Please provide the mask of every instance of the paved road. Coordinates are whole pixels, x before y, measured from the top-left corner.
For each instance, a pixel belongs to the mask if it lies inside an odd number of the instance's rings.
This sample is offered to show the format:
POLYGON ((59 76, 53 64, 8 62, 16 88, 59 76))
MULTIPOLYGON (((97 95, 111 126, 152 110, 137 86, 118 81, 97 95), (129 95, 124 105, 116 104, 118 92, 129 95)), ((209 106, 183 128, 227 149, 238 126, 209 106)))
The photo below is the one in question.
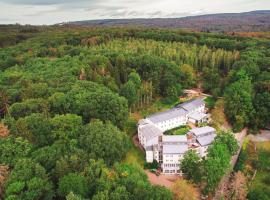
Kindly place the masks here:
POLYGON ((262 130, 261 129, 260 134, 254 135, 250 135, 247 137, 251 140, 255 142, 259 142, 270 141, 270 130, 262 130))

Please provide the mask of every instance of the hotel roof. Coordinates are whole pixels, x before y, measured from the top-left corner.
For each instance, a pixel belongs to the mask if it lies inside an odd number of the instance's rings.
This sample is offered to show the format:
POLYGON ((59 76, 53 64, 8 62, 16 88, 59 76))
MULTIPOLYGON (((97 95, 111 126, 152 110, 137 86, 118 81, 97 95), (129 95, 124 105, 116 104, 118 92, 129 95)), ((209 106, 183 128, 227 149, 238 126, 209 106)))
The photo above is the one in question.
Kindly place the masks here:
POLYGON ((187 111, 183 109, 179 108, 172 108, 172 109, 162 112, 157 113, 149 116, 146 118, 148 119, 154 123, 156 123, 172 119, 178 117, 183 116, 187 114, 187 111))
POLYGON ((148 124, 142 127, 141 128, 141 132, 144 137, 148 140, 153 138, 159 136, 163 135, 163 132, 158 128, 154 125, 152 124, 148 124))
POLYGON ((187 111, 195 110, 193 109, 201 106, 205 104, 203 100, 204 99, 197 98, 199 99, 195 99, 187 101, 181 104, 179 104, 175 107, 180 108, 182 108, 186 110, 187 111))
POLYGON ((205 146, 209 145, 213 142, 215 137, 216 137, 216 134, 211 134, 209 135, 201 137, 198 137, 197 140, 201 146, 205 146))
POLYGON ((203 99, 195 99, 179 104, 173 108, 168 110, 151 115, 146 118, 148 119, 154 123, 156 123, 168 120, 181 116, 185 116, 190 111, 195 109, 193 108, 197 108, 203 105, 204 105, 204 103, 203 99))
POLYGON ((195 112, 197 113, 193 113, 189 115, 189 119, 190 118, 194 119, 198 121, 203 119, 208 116, 207 115, 207 114, 199 112, 195 112))
POLYGON ((167 145, 163 145, 163 154, 184 154, 187 150, 188 152, 188 145, 186 144, 165 144, 167 145))
POLYGON ((196 136, 199 137, 205 135, 209 133, 215 133, 216 130, 212 127, 206 126, 205 127, 195 128, 189 131, 192 133, 196 136))

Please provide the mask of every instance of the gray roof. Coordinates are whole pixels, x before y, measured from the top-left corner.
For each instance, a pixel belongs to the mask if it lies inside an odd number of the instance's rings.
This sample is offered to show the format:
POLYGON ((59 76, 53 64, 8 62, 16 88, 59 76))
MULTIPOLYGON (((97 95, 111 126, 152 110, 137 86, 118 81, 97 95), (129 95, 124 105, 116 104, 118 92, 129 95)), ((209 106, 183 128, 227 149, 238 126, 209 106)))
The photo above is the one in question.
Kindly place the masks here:
POLYGON ((148 120, 144 119, 141 119, 138 121, 138 125, 145 125, 149 123, 148 120))
POLYGON ((184 154, 188 149, 188 145, 186 144, 165 144, 167 145, 163 145, 163 154, 184 154))
POLYGON ((201 146, 205 146, 209 145, 213 142, 215 137, 216 137, 216 134, 211 134, 209 135, 197 138, 197 140, 201 146))
POLYGON ((186 135, 163 135, 162 140, 165 144, 166 142, 173 143, 171 142, 175 143, 183 143, 187 142, 187 138, 186 135))
POLYGON ((141 128, 141 132, 144 137, 148 140, 153 138, 159 136, 163 135, 163 132, 154 125, 152 124, 148 124, 142 127, 141 128))
POLYGON ((186 110, 187 111, 193 110, 193 109, 201 106, 205 104, 203 100, 204 99, 197 98, 199 99, 196 99, 190 100, 176 106, 178 108, 182 108, 186 110))
POLYGON ((187 114, 187 111, 183 109, 179 108, 172 108, 172 109, 162 112, 157 113, 149 116, 146 118, 148 119, 154 123, 156 123, 164 121, 178 117, 183 116, 187 114))
POLYGON ((146 118, 148 119, 154 123, 162 122, 167 120, 176 118, 177 117, 183 116, 187 114, 187 111, 183 110, 185 109, 177 108, 172 108, 172 109, 164 111, 164 112, 157 113, 149 116, 146 118))
POLYGON ((162 122, 168 120, 181 116, 185 116, 189 111, 201 106, 205 104, 204 103, 203 99, 193 99, 178 105, 175 107, 171 109, 161 112, 148 116, 147 119, 148 119, 154 123, 162 122))
POLYGON ((197 136, 202 136, 207 134, 210 133, 217 131, 212 127, 206 126, 205 127, 195 128, 189 131, 192 133, 196 136, 199 137, 197 136))
POLYGON ((205 119, 203 118, 207 117, 207 114, 200 112, 195 112, 197 113, 193 113, 189 115, 189 119, 190 118, 200 121, 199 120, 205 119))

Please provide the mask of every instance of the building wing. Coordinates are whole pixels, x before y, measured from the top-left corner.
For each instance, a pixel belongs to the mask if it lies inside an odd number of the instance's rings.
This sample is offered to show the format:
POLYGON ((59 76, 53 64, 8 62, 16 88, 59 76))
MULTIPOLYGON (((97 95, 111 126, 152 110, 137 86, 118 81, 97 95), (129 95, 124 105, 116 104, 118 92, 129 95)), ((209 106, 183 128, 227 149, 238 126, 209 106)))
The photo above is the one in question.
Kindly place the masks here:
POLYGON ((160 129, 155 126, 151 124, 146 124, 148 125, 143 126, 140 131, 141 131, 142 136, 143 136, 147 139, 145 140, 149 140, 158 136, 164 135, 163 134, 163 133, 160 129))
POLYGON ((198 143, 202 146, 207 146, 211 144, 214 140, 216 136, 216 134, 211 134, 206 136, 200 137, 197 138, 198 143))
POLYGON ((188 145, 186 144, 164 144, 163 147, 163 154, 184 154, 187 150, 188 152, 188 145))
POLYGON ((206 126, 204 127, 195 128, 189 131, 194 134, 196 137, 200 137, 205 135, 215 133, 216 130, 212 127, 206 126))
POLYGON ((187 113, 187 111, 183 109, 176 108, 172 108, 172 109, 165 111, 154 114, 147 117, 147 119, 148 119, 154 123, 157 123, 165 121, 176 118, 181 116, 185 116, 187 113))

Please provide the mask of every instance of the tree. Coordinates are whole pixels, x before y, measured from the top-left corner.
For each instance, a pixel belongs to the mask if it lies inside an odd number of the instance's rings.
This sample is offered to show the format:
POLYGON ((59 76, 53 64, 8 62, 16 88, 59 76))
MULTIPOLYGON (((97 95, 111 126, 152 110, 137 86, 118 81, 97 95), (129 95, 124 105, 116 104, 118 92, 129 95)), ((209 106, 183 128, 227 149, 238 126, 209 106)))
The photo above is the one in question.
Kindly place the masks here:
POLYGON ((22 159, 17 162, 8 179, 5 185, 5 199, 12 200, 12 199, 25 200, 23 199, 34 200, 39 199, 50 200, 53 198, 52 183, 48 179, 45 169, 40 165, 29 159, 22 159))
POLYGON ((238 143, 233 133, 232 133, 228 131, 221 131, 216 137, 214 143, 225 144, 227 147, 229 151, 231 156, 235 155, 237 152, 239 148, 238 143))
POLYGON ((65 94, 60 92, 57 92, 55 93, 51 96, 50 96, 48 100, 49 102, 50 112, 52 113, 59 114, 63 114, 67 113, 68 109, 68 105, 65 94))
POLYGON ((79 81, 74 85, 72 89, 68 92, 66 97, 68 102, 70 105, 70 112, 80 115, 86 123, 93 119, 99 119, 103 121, 109 120, 114 124, 123 127, 127 117, 128 112, 128 108, 126 99, 114 93, 110 90, 101 85, 92 82, 86 81, 79 81))
POLYGON ((27 87, 22 89, 22 99, 26 99, 43 98, 47 98, 49 95, 50 94, 48 86, 46 83, 34 83, 36 84, 30 83, 32 84, 27 85, 27 87))
POLYGON ((50 119, 50 121, 52 128, 52 134, 54 138, 54 140, 63 139, 78 139, 82 128, 82 117, 75 114, 67 114, 65 115, 57 115, 53 117, 55 118, 50 119))
POLYGON ((43 113, 47 114, 48 112, 48 104, 46 100, 42 99, 38 98, 40 99, 28 99, 20 103, 15 103, 10 106, 10 112, 11 116, 17 119, 21 117, 24 117, 33 113, 43 113))
POLYGON ((195 70, 189 65, 185 64, 180 67, 181 77, 181 83, 185 88, 194 86, 196 82, 196 77, 195 70))
POLYGON ((105 164, 103 160, 98 160, 90 159, 89 163, 88 163, 83 171, 83 173, 87 180, 88 184, 89 191, 92 197, 94 195, 97 190, 97 189, 99 186, 99 181, 100 179, 107 170, 108 172, 108 169, 105 164))
POLYGON ((16 137, 9 135, 11 136, 9 136, 5 138, 0 138, 0 158, 1 164, 5 164, 10 166, 12 167, 17 163, 19 159, 24 158, 29 154, 32 149, 32 145, 26 140, 20 137, 16 137))
POLYGON ((206 158, 203 163, 204 171, 204 176, 203 178, 206 182, 206 187, 203 189, 206 194, 214 192, 220 180, 225 173, 228 169, 230 165, 230 157, 231 159, 230 153, 226 145, 217 143, 217 144, 212 145, 208 150, 208 154, 206 158))
POLYGON ((83 200, 80 196, 75 194, 72 192, 71 192, 66 196, 66 200, 83 200))
POLYGON ((18 119, 16 123, 17 130, 17 134, 22 136, 27 139, 32 143, 37 146, 42 147, 52 143, 53 139, 52 134, 51 135, 52 128, 51 124, 49 120, 44 114, 39 113, 35 113, 30 115, 23 118, 18 119))
POLYGON ((256 111, 255 115, 254 116, 253 121, 256 127, 254 128, 263 128, 269 124, 270 122, 270 118, 269 114, 270 110, 270 92, 266 91, 265 91, 261 93, 257 93, 254 99, 254 107, 256 111))
POLYGON ((3 116, 5 114, 9 114, 9 97, 7 93, 7 92, 2 89, 1 88, 0 95, 0 116, 3 116))
POLYGON ((189 150, 184 156, 184 157, 180 162, 180 167, 182 172, 186 175, 188 179, 192 179, 195 183, 199 182, 201 178, 201 165, 200 158, 197 153, 197 152, 193 150, 189 150))
POLYGON ((129 107, 130 107, 135 104, 138 100, 138 97, 136 88, 135 84, 131 81, 128 81, 128 82, 124 84, 121 88, 120 94, 125 97, 128 101, 128 103, 129 107))
POLYGON ((246 75, 245 78, 243 78, 233 83, 226 89, 224 97, 225 101, 225 113, 233 124, 234 126, 235 131, 239 131, 246 125, 250 122, 254 113, 254 110, 252 102, 252 85, 250 80, 246 75))
POLYGON ((111 165, 115 162, 119 161, 125 156, 127 148, 127 139, 126 135, 117 128, 110 123, 103 123, 100 121, 95 121, 88 124, 84 127, 83 134, 79 140, 81 148, 82 148, 88 152, 90 158, 96 159, 100 158, 104 160, 107 164, 111 165))
POLYGON ((182 179, 181 180, 177 180, 174 184, 173 183, 172 190, 174 197, 175 200, 198 200, 199 198, 199 194, 198 192, 192 184, 187 182, 186 180, 182 179))
POLYGON ((130 73, 128 77, 128 80, 132 82, 133 82, 134 86, 135 84, 136 90, 140 89, 141 85, 141 80, 140 75, 136 72, 134 71, 130 73))
POLYGON ((67 196, 70 192, 72 192, 77 195, 84 197, 88 197, 87 196, 88 191, 86 178, 80 174, 76 173, 69 173, 60 179, 59 182, 58 192, 59 196, 63 197, 67 196))

